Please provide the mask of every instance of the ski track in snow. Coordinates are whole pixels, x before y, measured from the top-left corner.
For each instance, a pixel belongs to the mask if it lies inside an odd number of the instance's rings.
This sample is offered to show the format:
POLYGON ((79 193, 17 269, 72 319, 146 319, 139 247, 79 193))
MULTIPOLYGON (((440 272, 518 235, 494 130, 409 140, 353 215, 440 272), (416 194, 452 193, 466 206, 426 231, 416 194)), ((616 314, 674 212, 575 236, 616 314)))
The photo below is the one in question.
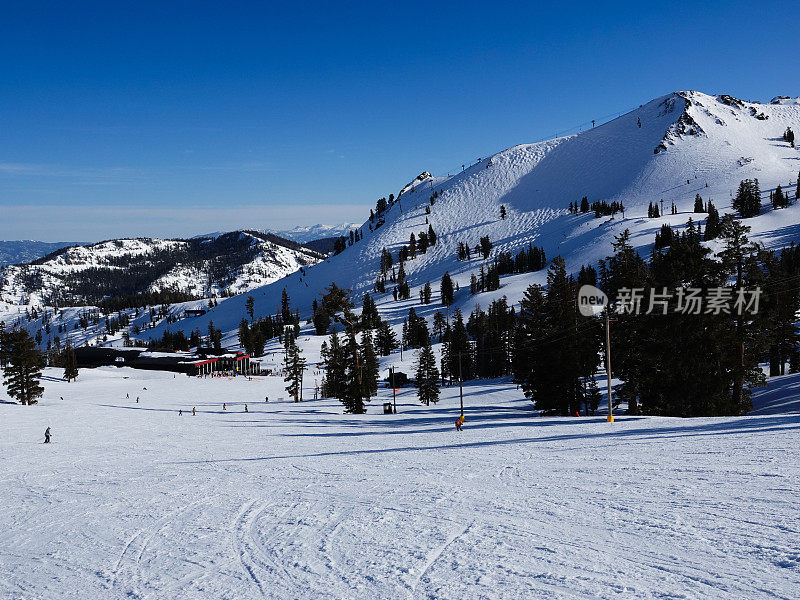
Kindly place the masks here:
MULTIPOLYGON (((0 599, 123 598, 321 599, 426 598, 797 598, 800 594, 800 537, 796 500, 800 485, 800 412, 717 419, 620 418, 613 425, 600 418, 538 418, 506 379, 465 385, 466 430, 458 435, 451 424, 458 407, 458 387, 445 388, 438 407, 419 406, 412 389, 400 389, 397 415, 383 415, 374 400, 364 416, 341 415, 341 405, 330 400, 263 403, 263 395, 281 396, 282 378, 203 380, 125 369, 83 370, 77 383, 47 382, 45 396, 35 408, 1 404, 0 491, 7 510, 0 512, 0 599), (41 432, 50 423, 55 443, 41 444, 41 432), (177 416, 178 408, 197 406, 198 416, 177 416), (138 405, 124 395, 147 386, 138 405)), ((790 374, 755 398, 762 410, 786 404, 775 390, 793 391, 800 376, 790 374)))

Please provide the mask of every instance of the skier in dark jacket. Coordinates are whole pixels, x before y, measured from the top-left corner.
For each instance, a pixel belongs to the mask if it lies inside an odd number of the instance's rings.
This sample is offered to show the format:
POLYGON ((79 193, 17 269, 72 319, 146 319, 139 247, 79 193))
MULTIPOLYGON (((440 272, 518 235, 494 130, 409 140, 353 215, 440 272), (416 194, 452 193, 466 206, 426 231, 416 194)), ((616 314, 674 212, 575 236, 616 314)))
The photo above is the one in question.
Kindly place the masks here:
POLYGON ((45 434, 44 433, 45 437, 44 443, 50 443, 51 439, 51 431, 49 425, 46 429, 45 434))

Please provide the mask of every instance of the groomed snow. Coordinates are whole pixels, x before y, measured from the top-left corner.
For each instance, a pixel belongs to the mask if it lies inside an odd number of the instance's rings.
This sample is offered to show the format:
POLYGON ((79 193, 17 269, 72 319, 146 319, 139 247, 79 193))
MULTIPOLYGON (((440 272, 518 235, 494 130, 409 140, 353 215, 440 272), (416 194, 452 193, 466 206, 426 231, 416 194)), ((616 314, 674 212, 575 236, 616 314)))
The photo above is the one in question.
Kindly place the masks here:
MULTIPOLYGON (((201 380, 178 375, 108 368, 82 371, 78 383, 47 381, 44 399, 34 408, 0 403, 0 498, 0 596, 7 598, 316 598, 797 598, 800 594, 800 536, 796 514, 800 469, 800 414, 703 419, 623 418, 610 425, 602 418, 540 418, 507 380, 465 385, 466 427, 459 435, 452 425, 458 410, 458 388, 446 388, 438 407, 419 406, 410 388, 398 395, 398 415, 380 415, 380 402, 373 401, 366 416, 346 416, 337 401, 286 402, 280 378, 201 380), (46 426, 52 426, 54 444, 40 443, 46 426)), ((788 376, 777 383, 790 389, 797 386, 797 376, 788 376)))

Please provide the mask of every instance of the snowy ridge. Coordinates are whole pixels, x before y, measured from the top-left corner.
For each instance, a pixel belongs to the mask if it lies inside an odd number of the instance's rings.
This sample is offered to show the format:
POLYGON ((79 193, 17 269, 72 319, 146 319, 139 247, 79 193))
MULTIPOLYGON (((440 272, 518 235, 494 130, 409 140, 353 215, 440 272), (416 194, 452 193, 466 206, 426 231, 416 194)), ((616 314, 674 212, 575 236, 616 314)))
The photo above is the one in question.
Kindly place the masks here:
MULTIPOLYGON (((413 304, 428 317, 436 308, 420 307, 415 300, 419 287, 430 280, 436 298, 440 277, 448 270, 460 287, 455 304, 467 312, 476 304, 484 306, 502 295, 515 304, 529 283, 544 281, 544 272, 504 277, 499 291, 468 296, 469 277, 486 264, 482 260, 456 261, 457 244, 462 241, 474 246, 482 235, 489 235, 496 251, 516 252, 531 243, 543 246, 549 258, 562 254, 572 271, 610 254, 612 238, 628 227, 634 244, 643 249, 652 243, 656 231, 664 223, 682 227, 689 218, 702 221, 705 215, 692 213, 695 193, 712 200, 721 213, 730 212, 730 200, 742 178, 759 178, 763 193, 779 184, 793 195, 800 163, 800 153, 780 138, 787 126, 800 130, 800 104, 793 102, 759 104, 692 91, 667 94, 605 124, 575 135, 508 148, 452 177, 433 177, 425 173, 405 187, 395 203, 383 214, 384 224, 370 232, 368 220, 359 229, 364 238, 342 252, 305 271, 252 291, 259 315, 273 312, 284 287, 303 317, 310 316, 312 302, 331 281, 352 290, 356 303, 365 292, 373 292, 382 247, 392 251, 396 261, 398 248, 409 241, 410 234, 427 230, 426 217, 438 236, 438 244, 404 265, 412 288, 410 302, 394 302, 390 293, 375 296, 382 315, 397 325, 413 304), (567 205, 585 196, 591 201, 624 202, 626 215, 595 219, 593 214, 569 215, 567 205), (647 204, 663 200, 668 207, 674 201, 680 214, 646 219, 647 204), (432 189, 440 194, 429 215, 424 214, 432 189), (509 217, 500 219, 500 205, 505 206, 509 217)), ((755 240, 773 246, 786 244, 797 231, 800 215, 797 205, 776 212, 765 206, 760 216, 747 220, 755 240)), ((234 329, 244 313, 244 298, 228 299, 196 324, 202 328, 211 319, 226 332, 234 329)))
POLYGON ((59 250, 28 265, 7 266, 0 273, 0 298, 9 303, 23 305, 43 305, 55 299, 73 303, 86 296, 81 292, 88 280, 115 272, 126 273, 133 267, 145 270, 140 287, 127 293, 174 290, 200 297, 236 294, 271 282, 321 259, 322 255, 287 240, 255 232, 232 232, 214 237, 183 240, 144 238, 111 240, 85 246, 75 246, 59 250))

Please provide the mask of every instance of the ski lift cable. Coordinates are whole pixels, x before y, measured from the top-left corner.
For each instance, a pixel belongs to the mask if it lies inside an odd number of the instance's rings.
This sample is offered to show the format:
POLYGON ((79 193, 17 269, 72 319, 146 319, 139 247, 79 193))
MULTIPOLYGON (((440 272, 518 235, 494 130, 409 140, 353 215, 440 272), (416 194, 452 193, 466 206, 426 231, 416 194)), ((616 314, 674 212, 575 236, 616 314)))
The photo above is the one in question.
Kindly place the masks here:
MULTIPOLYGON (((528 143, 540 143, 544 141, 561 137, 566 134, 573 131, 582 131, 582 128, 594 122, 601 122, 596 127, 602 126, 605 123, 636 110, 637 106, 605 115, 594 120, 590 120, 559 131, 552 136, 545 136, 528 143)), ((483 158, 473 161, 466 161, 461 165, 457 165, 453 168, 445 170, 448 174, 453 173, 450 177, 456 177, 459 173, 458 168, 463 166, 465 170, 481 162, 483 158)), ((494 156, 491 153, 489 157, 494 156)))

